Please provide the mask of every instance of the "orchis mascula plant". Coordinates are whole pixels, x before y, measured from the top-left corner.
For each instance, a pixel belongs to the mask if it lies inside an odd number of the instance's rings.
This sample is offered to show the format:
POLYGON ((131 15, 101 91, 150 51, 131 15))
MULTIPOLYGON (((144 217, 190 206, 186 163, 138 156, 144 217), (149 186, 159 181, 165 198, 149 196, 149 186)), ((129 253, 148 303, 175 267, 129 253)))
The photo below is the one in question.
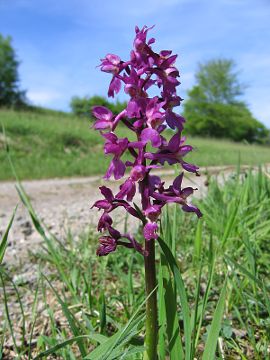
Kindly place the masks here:
MULTIPOLYGON (((201 214, 198 208, 188 202, 188 197, 196 190, 191 187, 182 188, 183 169, 168 188, 158 175, 150 174, 153 169, 162 168, 166 162, 170 165, 177 164, 186 171, 198 174, 198 167, 183 161, 184 156, 192 150, 191 145, 185 145, 185 138, 181 135, 185 119, 173 111, 174 106, 179 106, 182 99, 176 94, 176 87, 180 84, 178 80, 179 72, 174 64, 178 55, 172 55, 172 51, 164 50, 158 53, 154 52, 151 45, 156 41, 152 38, 147 41, 147 34, 150 29, 145 26, 140 30, 137 26, 133 49, 129 60, 123 61, 117 55, 109 54, 101 61, 101 70, 113 75, 109 87, 108 96, 112 97, 119 92, 123 83, 125 93, 130 96, 127 106, 121 113, 115 115, 108 109, 102 106, 96 106, 91 109, 96 120, 94 126, 105 139, 104 152, 113 156, 105 176, 107 180, 113 175, 116 180, 120 180, 128 171, 128 177, 120 186, 118 193, 114 195, 110 188, 103 186, 99 187, 104 199, 95 202, 93 206, 103 211, 98 224, 98 230, 104 234, 100 237, 97 255, 103 256, 115 251, 119 245, 134 249, 139 252, 145 257, 146 291, 148 296, 156 286, 155 263, 155 240, 158 236, 158 221, 163 207, 169 203, 178 203, 185 212, 195 212, 199 218, 201 214), (122 207, 131 215, 142 221, 145 246, 137 242, 131 234, 123 234, 114 228, 110 213, 118 207, 122 207), (136 135, 136 141, 131 141, 127 138, 118 138, 114 131, 120 122, 136 135), (141 197, 141 209, 132 202, 137 190, 141 197), (174 132, 169 142, 162 134, 167 128, 171 128, 174 132), (149 98, 148 91, 149 87, 156 87, 160 94, 149 98), (121 158, 126 151, 130 153, 132 160, 124 162, 121 158)), ((146 359, 156 359, 157 327, 156 295, 155 291, 147 300, 146 309, 146 359)))

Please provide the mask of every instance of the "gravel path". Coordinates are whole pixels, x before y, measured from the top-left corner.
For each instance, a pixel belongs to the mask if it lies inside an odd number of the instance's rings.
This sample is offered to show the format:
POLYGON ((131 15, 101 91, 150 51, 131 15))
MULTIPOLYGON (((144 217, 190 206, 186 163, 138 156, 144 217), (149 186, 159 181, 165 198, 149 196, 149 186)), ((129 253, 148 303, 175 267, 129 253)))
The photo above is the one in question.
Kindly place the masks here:
MULTIPOLYGON (((27 181, 23 181, 23 185, 32 202, 34 208, 40 219, 45 223, 49 230, 59 238, 64 239, 68 230, 76 236, 83 231, 89 226, 95 227, 99 212, 95 209, 90 209, 91 205, 98 199, 101 198, 98 187, 104 182, 99 176, 80 178, 56 179, 27 181)), ((15 187, 15 182, 0 182, 0 234, 2 234, 6 227, 16 205, 19 204, 13 225, 10 231, 8 247, 5 257, 5 261, 7 265, 23 262, 29 250, 33 251, 37 248, 42 240, 38 233, 34 229, 27 211, 21 203, 15 187)), ((196 192, 196 196, 201 196, 206 190, 206 169, 201 170, 202 175, 198 177, 189 174, 184 183, 200 189, 196 192)), ((216 173, 232 171, 230 167, 216 167, 207 169, 208 173, 216 173)), ((120 210, 115 217, 120 225, 124 223, 125 212, 120 210)), ((169 171, 162 174, 165 179, 170 180, 173 178, 173 172, 169 171)), ((119 184, 111 181, 110 186, 116 191, 119 184)))

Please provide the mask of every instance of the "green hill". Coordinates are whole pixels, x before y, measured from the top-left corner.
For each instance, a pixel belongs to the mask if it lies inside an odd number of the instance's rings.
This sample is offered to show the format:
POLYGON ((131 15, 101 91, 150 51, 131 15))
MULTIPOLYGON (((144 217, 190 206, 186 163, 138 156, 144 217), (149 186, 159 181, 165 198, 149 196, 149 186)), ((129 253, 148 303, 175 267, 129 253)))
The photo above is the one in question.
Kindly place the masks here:
MULTIPOLYGON (((90 128, 91 124, 88 119, 75 117, 69 114, 40 109, 38 111, 18 112, 7 110, 0 110, 0 123, 4 125, 11 155, 18 175, 21 179, 32 179, 58 177, 81 176, 86 176, 104 173, 110 158, 103 155, 103 140, 96 131, 90 128)), ((215 165, 229 165, 236 164, 240 154, 241 164, 255 164, 269 162, 270 147, 235 143, 223 140, 196 138, 189 138, 188 143, 195 147, 194 152, 187 157, 188 161, 196 163, 200 166, 215 165)), ((6 157, 3 134, 0 132, 0 180, 13 179, 12 174, 6 157)), ((119 136, 126 136, 126 129, 120 127, 118 132, 119 136)))

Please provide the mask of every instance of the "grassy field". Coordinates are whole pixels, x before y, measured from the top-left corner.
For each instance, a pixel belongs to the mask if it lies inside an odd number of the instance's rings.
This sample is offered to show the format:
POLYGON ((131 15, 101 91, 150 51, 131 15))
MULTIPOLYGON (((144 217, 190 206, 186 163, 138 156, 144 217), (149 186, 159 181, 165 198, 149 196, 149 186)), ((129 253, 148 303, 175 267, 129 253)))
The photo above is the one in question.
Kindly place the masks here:
MULTIPOLYGON (((157 256, 159 323, 159 360, 171 359, 180 360, 176 339, 182 342, 185 359, 221 360, 226 359, 258 360, 269 359, 270 289, 269 275, 270 267, 269 255, 270 215, 269 203, 270 195, 270 180, 263 172, 256 173, 246 172, 244 177, 233 174, 221 188, 213 176, 210 180, 208 195, 203 199, 198 200, 198 205, 205 216, 198 221, 195 215, 183 213, 180 208, 171 206, 163 215, 161 236, 175 254, 184 285, 174 303, 171 292, 177 282, 168 269, 167 258, 156 241, 157 256), (173 325, 182 335, 169 342, 173 325), (215 333, 216 343, 206 340, 215 333), (162 284, 168 285, 165 293, 162 284), (209 344, 212 349, 210 357, 209 344), (186 326, 188 321, 189 331, 186 326)), ((33 210, 26 202, 36 228, 43 235, 44 243, 36 256, 29 257, 29 261, 38 268, 34 283, 29 284, 22 281, 12 281, 14 274, 20 274, 20 269, 0 269, 0 304, 6 304, 4 325, 0 332, 0 359, 31 359, 39 354, 37 358, 74 360, 83 358, 93 360, 117 359, 142 360, 144 328, 144 268, 142 255, 121 247, 105 258, 96 258, 97 235, 92 231, 84 233, 76 241, 70 233, 64 243, 52 235, 46 235, 33 210)), ((142 243, 142 236, 140 228, 135 238, 142 243)))
MULTIPOLYGON (((105 158, 102 151, 103 141, 99 134, 90 128, 90 121, 84 118, 80 118, 64 113, 50 111, 30 112, 16 112, 8 110, 0 110, 0 123, 4 125, 11 154, 18 176, 22 179, 32 179, 58 177, 81 176, 86 176, 104 173, 110 158, 105 158)), ((223 140, 196 138, 189 138, 188 143, 195 147, 194 152, 185 159, 201 166, 224 165, 237 164, 240 156, 241 164, 250 165, 269 162, 270 147, 235 143, 223 140)), ((12 174, 5 153, 4 136, 0 133, 0 180, 12 179, 12 174)), ((119 136, 126 136, 125 128, 120 128, 118 132, 119 136)))

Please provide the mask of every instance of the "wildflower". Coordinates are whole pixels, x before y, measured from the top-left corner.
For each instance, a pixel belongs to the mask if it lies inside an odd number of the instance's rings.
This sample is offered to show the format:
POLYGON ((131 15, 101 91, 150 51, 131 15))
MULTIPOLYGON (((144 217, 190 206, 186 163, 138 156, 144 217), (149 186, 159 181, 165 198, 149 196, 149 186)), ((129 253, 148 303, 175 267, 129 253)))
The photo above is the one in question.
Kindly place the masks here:
POLYGON ((184 170, 198 175, 198 167, 185 161, 184 157, 193 150, 192 146, 185 144, 185 139, 182 135, 183 128, 186 120, 174 111, 174 107, 179 106, 182 100, 176 90, 179 83, 179 72, 175 65, 177 57, 169 50, 163 50, 157 53, 151 48, 156 39, 147 40, 148 32, 152 29, 145 26, 141 29, 135 28, 135 37, 130 57, 127 61, 122 61, 118 55, 108 54, 101 61, 100 69, 113 75, 109 86, 108 95, 113 96, 120 91, 122 83, 125 92, 130 97, 126 107, 120 114, 114 115, 108 108, 101 106, 95 106, 92 110, 95 120, 94 128, 100 131, 105 141, 104 148, 104 153, 112 157, 104 179, 108 179, 113 175, 115 180, 119 180, 127 173, 127 177, 119 187, 119 191, 114 195, 108 187, 101 185, 100 190, 104 198, 95 202, 93 206, 102 211, 98 225, 98 229, 102 234, 99 240, 98 255, 103 256, 115 251, 119 245, 134 249, 147 257, 147 253, 131 234, 122 234, 113 227, 113 221, 110 215, 115 209, 120 207, 136 218, 141 220, 143 224, 143 233, 146 243, 158 238, 159 219, 163 207, 170 203, 177 203, 185 212, 194 212, 198 217, 202 216, 200 210, 189 201, 189 197, 193 194, 196 189, 189 187, 182 188, 184 170), (180 168, 179 174, 170 186, 166 187, 158 175, 154 175, 150 172, 156 168, 162 168, 166 162, 170 165, 178 164, 180 168), (136 140, 131 141, 127 138, 120 138, 114 133, 120 121, 135 135, 136 140), (176 131, 168 141, 163 134, 168 127, 176 131), (141 198, 141 209, 132 203, 137 192, 141 198), (160 94, 149 98, 148 90, 155 87, 160 94), (133 159, 124 162, 122 157, 125 153, 129 153, 133 159))

